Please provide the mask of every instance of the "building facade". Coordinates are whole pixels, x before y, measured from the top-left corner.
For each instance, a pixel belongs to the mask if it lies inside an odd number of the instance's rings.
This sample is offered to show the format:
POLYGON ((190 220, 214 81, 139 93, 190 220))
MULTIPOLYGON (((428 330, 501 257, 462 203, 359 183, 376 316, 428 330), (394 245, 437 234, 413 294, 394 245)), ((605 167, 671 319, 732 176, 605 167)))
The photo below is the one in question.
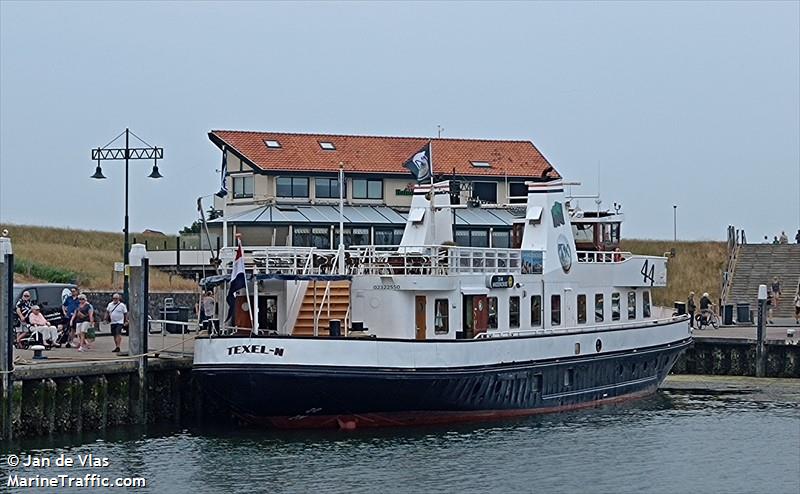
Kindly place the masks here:
POLYGON ((344 241, 346 245, 399 244, 416 179, 403 165, 409 158, 429 144, 434 180, 451 180, 451 203, 464 206, 455 208, 455 242, 460 245, 482 247, 509 247, 514 213, 507 205, 524 204, 527 190, 524 182, 549 180, 560 176, 531 142, 469 139, 444 139, 214 130, 207 136, 222 152, 227 165, 226 181, 228 193, 224 198, 215 197, 214 208, 223 215, 209 224, 219 234, 226 228, 229 245, 238 233, 246 245, 285 245, 333 248, 338 246, 339 200, 339 166, 344 172, 344 241))

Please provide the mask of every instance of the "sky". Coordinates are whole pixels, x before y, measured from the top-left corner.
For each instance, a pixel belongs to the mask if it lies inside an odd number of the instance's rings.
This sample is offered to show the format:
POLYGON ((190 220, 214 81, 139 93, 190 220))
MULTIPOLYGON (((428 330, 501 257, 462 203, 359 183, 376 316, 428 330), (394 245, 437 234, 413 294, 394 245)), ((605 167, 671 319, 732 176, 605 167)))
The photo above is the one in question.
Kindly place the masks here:
MULTIPOLYGON (((673 205, 677 205, 677 237, 684 240, 724 239, 729 223, 744 229, 750 242, 785 231, 792 240, 800 224, 800 2, 685 2, 435 3, 113 2, 0 2, 0 222, 115 231, 123 230, 124 165, 112 161, 102 167, 108 181, 90 180, 95 166, 89 154, 128 127, 149 144, 165 148, 161 180, 148 180, 152 162, 132 162, 130 173, 130 230, 154 229, 173 233, 196 219, 195 199, 217 191, 221 152, 206 138, 209 130, 220 129, 434 137, 440 124, 445 137, 531 140, 566 179, 583 183, 573 193, 601 194, 604 208, 617 201, 626 215, 623 237, 672 239, 673 205)), ((582 209, 596 208, 593 200, 582 200, 582 209)))

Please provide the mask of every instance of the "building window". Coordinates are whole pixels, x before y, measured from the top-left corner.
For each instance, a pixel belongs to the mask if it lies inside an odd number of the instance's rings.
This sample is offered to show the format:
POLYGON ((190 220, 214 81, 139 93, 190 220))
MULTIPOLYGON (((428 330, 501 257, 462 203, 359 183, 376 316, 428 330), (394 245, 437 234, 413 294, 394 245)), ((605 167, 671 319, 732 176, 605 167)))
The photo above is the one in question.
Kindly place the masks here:
MULTIPOLYGON (((345 227, 343 235, 345 246, 360 245, 369 245, 370 243, 369 227, 359 227, 349 228, 345 227)), ((337 225, 334 230, 333 247, 335 250, 339 245, 339 229, 337 225)))
POLYGON ((277 197, 300 198, 307 198, 309 195, 309 185, 307 177, 277 177, 277 197))
POLYGON ((402 228, 374 228, 374 245, 399 245, 401 241, 404 231, 402 228))
POLYGON ((491 163, 484 161, 471 161, 471 163, 473 167, 482 168, 489 168, 491 167, 491 163))
POLYGON ((636 319, 636 291, 628 291, 628 320, 636 319))
POLYGON ((519 328, 520 324, 520 296, 511 296, 509 299, 509 328, 519 328))
POLYGON ((620 295, 617 291, 612 294, 612 321, 616 321, 620 320, 620 295))
POLYGON ((650 291, 644 291, 642 295, 643 305, 643 317, 648 319, 651 315, 650 298, 650 291))
POLYGON ((523 182, 510 182, 509 185, 508 196, 509 194, 508 203, 527 203, 527 194, 528 190, 527 185, 523 182))
POLYGON ((435 334, 447 334, 449 331, 449 299, 435 299, 435 310, 434 314, 435 318, 434 325, 435 334))
POLYGON ((247 175, 245 176, 232 176, 233 184, 233 199, 244 198, 252 198, 254 195, 254 175, 247 175))
POLYGON ((498 329, 497 307, 498 307, 497 297, 487 297, 488 311, 488 329, 498 329))
POLYGON ((322 150, 336 150, 335 146, 332 142, 320 141, 319 144, 322 150))
POLYGON ((455 234, 455 239, 456 245, 464 247, 488 247, 488 230, 482 229, 456 229, 455 234))
POLYGON ((281 146, 279 142, 275 140, 264 140, 264 142, 267 148, 276 149, 281 148, 281 146))
POLYGON ((578 294, 577 297, 577 320, 578 324, 585 324, 587 321, 587 311, 586 294, 578 294))
POLYGON ((531 295, 531 326, 536 327, 541 326, 541 314, 542 310, 541 303, 541 295, 531 295))
POLYGON ((595 322, 604 322, 604 309, 603 305, 604 301, 604 297, 603 294, 595 294, 595 322))
POLYGON ((472 197, 484 203, 497 204, 497 182, 473 182, 473 186, 472 197))
POLYGON ((330 230, 326 227, 295 227, 293 230, 292 246, 313 247, 324 249, 330 249, 330 230))
POLYGON ((315 178, 315 198, 339 198, 339 183, 338 178, 315 178))
POLYGON ((510 248, 511 244, 510 235, 511 235, 510 230, 502 230, 494 229, 491 236, 492 248, 510 248))
POLYGON ((561 324, 561 295, 551 295, 551 326, 557 326, 561 324))
POLYGON ((383 199, 383 183, 381 179, 352 179, 352 195, 354 199, 383 199))

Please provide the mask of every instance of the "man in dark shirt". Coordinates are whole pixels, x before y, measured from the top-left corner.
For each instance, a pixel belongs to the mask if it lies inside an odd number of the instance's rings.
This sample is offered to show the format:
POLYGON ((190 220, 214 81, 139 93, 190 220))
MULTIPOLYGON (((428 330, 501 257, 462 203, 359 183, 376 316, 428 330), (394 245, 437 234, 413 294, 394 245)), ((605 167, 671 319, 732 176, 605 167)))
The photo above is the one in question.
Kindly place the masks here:
POLYGON ((694 297, 695 297, 695 292, 691 291, 688 297, 687 304, 687 312, 690 316, 690 327, 694 328, 694 321, 695 313, 697 308, 694 297))
POLYGON ((711 301, 707 292, 704 292, 700 300, 700 308, 702 317, 706 318, 710 317, 711 307, 714 305, 711 301))
POLYGON ((20 298, 17 302, 15 307, 18 320, 20 324, 28 324, 28 317, 30 314, 32 305, 30 292, 26 290, 22 294, 20 298))
POLYGON ((64 326, 68 328, 69 334, 69 338, 66 344, 66 348, 70 348, 71 344, 75 337, 75 325, 72 321, 73 315, 80 304, 79 297, 79 290, 74 286, 71 290, 71 296, 65 300, 62 306, 62 310, 64 326))

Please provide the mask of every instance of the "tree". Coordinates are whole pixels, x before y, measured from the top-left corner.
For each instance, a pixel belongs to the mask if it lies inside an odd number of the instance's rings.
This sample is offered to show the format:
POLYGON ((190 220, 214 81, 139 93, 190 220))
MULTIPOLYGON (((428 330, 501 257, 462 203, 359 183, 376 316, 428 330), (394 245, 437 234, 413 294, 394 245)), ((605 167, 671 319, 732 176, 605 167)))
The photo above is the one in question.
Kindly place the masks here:
MULTIPOLYGON (((194 221, 191 225, 184 227, 179 233, 183 235, 186 234, 194 234, 201 233, 202 223, 199 219, 194 221)), ((210 205, 206 215, 206 221, 216 219, 222 216, 222 210, 216 210, 210 205)))

